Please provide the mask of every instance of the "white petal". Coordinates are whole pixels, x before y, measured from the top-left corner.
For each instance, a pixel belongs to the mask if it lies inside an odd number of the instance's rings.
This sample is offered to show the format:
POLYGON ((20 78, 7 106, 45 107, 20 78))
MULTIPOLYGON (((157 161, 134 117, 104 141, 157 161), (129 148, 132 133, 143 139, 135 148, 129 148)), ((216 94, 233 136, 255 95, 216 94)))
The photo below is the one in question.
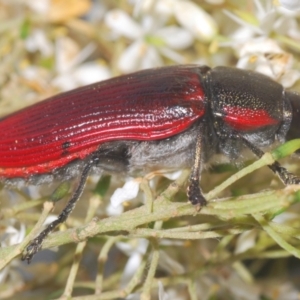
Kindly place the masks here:
POLYGON ((159 47, 159 52, 164 56, 177 63, 178 64, 183 64, 187 61, 186 60, 184 56, 171 49, 167 47, 159 47))
POLYGON ((107 67, 103 66, 96 62, 89 62, 84 64, 83 64, 72 72, 74 78, 78 84, 79 85, 86 85, 90 84, 107 79, 111 77, 111 73, 109 69, 107 67))
POLYGON ((253 229, 254 230, 249 230, 244 232, 238 237, 236 246, 235 250, 235 254, 243 253, 244 252, 253 247, 254 247, 256 238, 257 236, 257 231, 253 229))
POLYGON ((275 75, 274 71, 272 68, 272 66, 266 57, 262 54, 255 54, 253 53, 252 55, 248 55, 243 57, 238 61, 237 66, 239 68, 249 69, 263 74, 272 78, 274 79, 278 78, 275 75))
POLYGON ((158 281, 158 294, 159 300, 168 300, 169 298, 168 294, 164 291, 163 283, 160 281, 158 281))
POLYGON ((137 16, 145 14, 151 14, 157 16, 155 17, 160 17, 166 20, 172 15, 172 8, 175 0, 159 0, 161 1, 153 0, 131 0, 131 2, 135 2, 134 13, 135 16, 137 16))
POLYGON ((55 87, 56 87, 61 91, 68 91, 78 87, 78 86, 72 75, 72 73, 67 72, 63 74, 56 76, 51 82, 51 84, 55 87))
POLYGON ((128 73, 133 72, 139 69, 140 61, 141 57, 146 50, 147 45, 142 41, 141 40, 137 40, 124 50, 121 56, 120 57, 118 64, 118 68, 124 73, 128 73))
POLYGON ((49 11, 50 5, 50 0, 34 0, 36 1, 30 0, 26 0, 28 6, 37 13, 40 14, 45 14, 49 11))
POLYGON ((160 22, 162 22, 162 20, 153 16, 149 15, 145 15, 141 18, 140 23, 143 30, 143 33, 144 35, 148 33, 151 34, 151 32, 152 32, 158 28, 160 28, 165 24, 160 22))
POLYGON ((116 206, 116 207, 111 204, 111 203, 106 207, 106 213, 110 216, 117 216, 123 213, 124 209, 124 206, 122 205, 116 206))
POLYGON ((253 55, 255 53, 282 53, 283 51, 275 41, 271 39, 262 38, 258 38, 256 39, 252 39, 249 41, 241 45, 240 49, 238 50, 239 52, 239 56, 241 57, 246 55, 249 54, 253 55))
POLYGON ((163 63, 158 51, 157 50, 156 48, 152 46, 148 46, 144 55, 144 58, 143 56, 140 64, 142 69, 154 68, 157 67, 162 66, 163 63))
POLYGON ((141 183, 134 179, 126 182, 122 188, 117 188, 111 197, 111 204, 116 207, 126 201, 134 199, 137 195, 139 190, 139 184, 141 183))
POLYGON ((79 46, 73 39, 66 37, 61 37, 56 40, 55 49, 56 65, 56 69, 58 73, 62 73, 67 71, 69 70, 73 67, 75 58, 79 54, 80 50, 79 46))
POLYGON ((292 86, 299 77, 299 71, 292 70, 293 64, 293 57, 290 53, 285 53, 275 42, 269 39, 253 39, 253 40, 243 45, 243 47, 239 50, 241 59, 240 57, 236 67, 250 69, 264 74, 274 79, 282 84, 283 86, 288 87, 292 86))
POLYGON ((92 1, 92 6, 91 8, 85 16, 86 19, 90 22, 95 23, 101 21, 104 17, 107 11, 107 9, 104 3, 100 3, 100 1, 92 1))
POLYGON ((177 260, 172 258, 168 253, 162 250, 160 252, 159 262, 160 268, 170 274, 181 274, 185 273, 186 270, 184 266, 177 261, 177 260))
POLYGON ((97 46, 93 43, 89 43, 82 49, 80 51, 76 57, 74 59, 72 65, 73 67, 78 65, 82 63, 95 51, 96 47, 97 46))
POLYGON ((233 32, 230 36, 232 41, 228 41, 220 42, 219 45, 222 46, 227 46, 235 48, 237 46, 235 45, 240 45, 248 41, 253 37, 254 33, 251 27, 247 26, 239 26, 239 28, 233 32))
POLYGON ((287 70, 280 79, 280 83, 286 88, 288 88, 292 87, 295 83, 297 81, 300 79, 300 72, 296 70, 287 70))
POLYGON ((178 22, 184 27, 192 33, 195 37, 205 41, 209 41, 216 35, 217 31, 217 25, 213 18, 203 10, 197 5, 189 1, 178 1, 174 3, 174 14, 178 22))
POLYGON ((179 177, 182 173, 182 170, 178 170, 180 171, 176 171, 171 173, 167 173, 163 174, 163 176, 171 180, 175 180, 179 178, 179 177))
POLYGON ((57 215, 49 214, 51 215, 48 215, 43 225, 43 226, 48 225, 52 222, 56 220, 57 219, 57 215))
POLYGON ((300 8, 300 0, 279 0, 280 5, 285 8, 291 10, 299 10, 300 8))
POLYGON ((151 11, 151 10, 153 6, 153 2, 156 0, 128 0, 129 3, 134 6, 133 13, 134 16, 138 16, 142 14, 144 12, 148 13, 147 12, 151 11))
POLYGON ((151 68, 157 67, 162 65, 162 61, 158 52, 155 47, 151 46, 140 40, 138 40, 129 46, 122 54, 119 60, 118 68, 123 72, 128 73, 133 72, 140 69, 151 68))
POLYGON ((256 9, 256 17, 261 20, 263 18, 270 12, 271 7, 268 6, 269 2, 268 0, 266 4, 265 2, 265 8, 263 5, 261 1, 262 0, 255 0, 252 2, 254 2, 256 9))
POLYGON ((0 283, 4 282, 2 283, 4 283, 5 279, 6 279, 9 272, 9 267, 7 267, 9 266, 5 267, 1 270, 0 275, 0 283))
POLYGON ((18 243, 22 242, 26 235, 26 231, 25 226, 22 222, 20 225, 19 233, 17 237, 15 237, 15 242, 18 243))
POLYGON ((127 14, 123 11, 118 9, 114 9, 107 13, 105 17, 105 24, 114 31, 119 34, 126 37, 134 40, 138 38, 142 35, 143 32, 141 27, 127 14))
POLYGON ((244 26, 245 28, 249 28, 251 32, 261 35, 264 34, 264 31, 258 27, 249 23, 243 19, 239 17, 230 11, 225 9, 223 11, 226 15, 237 23, 243 30, 244 26))
POLYGON ((92 54, 96 47, 96 44, 90 43, 81 50, 79 46, 73 39, 66 37, 62 37, 57 39, 55 48, 56 64, 56 69, 58 73, 63 73, 69 71, 73 68, 80 64, 84 61, 92 54))
POLYGON ((40 75, 39 71, 41 71, 35 66, 29 66, 21 70, 22 72, 22 77, 23 75, 26 79, 31 80, 36 80, 38 79, 40 75))
POLYGON ((169 26, 160 29, 155 32, 155 36, 157 36, 163 39, 167 46, 174 49, 184 49, 192 45, 194 41, 194 37, 193 36, 190 32, 185 29, 175 26, 169 26))
POLYGON ((30 36, 25 40, 26 49, 31 52, 38 51, 40 51, 42 55, 46 57, 50 56, 53 52, 53 48, 52 44, 47 38, 45 34, 42 30, 34 30, 30 36))
POLYGON ((289 212, 284 212, 276 216, 273 220, 273 222, 281 224, 279 223, 282 223, 283 224, 287 222, 291 222, 293 219, 294 221, 298 219, 298 215, 297 213, 289 212))
POLYGON ((215 5, 219 5, 224 3, 224 0, 205 0, 207 3, 215 5))
POLYGON ((145 239, 137 239, 127 243, 122 242, 118 242, 116 245, 120 250, 130 257, 125 267, 123 275, 121 281, 121 286, 126 286, 128 282, 132 277, 140 265, 143 256, 146 252, 149 244, 149 241, 145 239))
POLYGON ((9 225, 6 229, 4 233, 1 237, 1 239, 0 241, 2 246, 7 246, 17 244, 21 242, 22 242, 25 237, 26 234, 25 225, 21 223, 19 228, 18 229, 11 225, 9 225))
POLYGON ((111 77, 111 74, 108 68, 99 64, 95 62, 91 62, 83 64, 79 67, 64 73, 55 77, 52 81, 52 85, 58 88, 62 91, 68 91, 77 87, 93 83, 99 81, 107 79, 111 77))
POLYGON ((121 287, 123 287, 127 286, 127 285, 137 270, 140 265, 142 260, 142 256, 138 253, 134 253, 128 260, 125 266, 123 274, 122 273, 121 284, 120 282, 121 287))
POLYGON ((140 239, 136 239, 129 241, 131 242, 117 242, 116 245, 118 248, 119 249, 128 256, 131 256, 132 254, 137 252, 138 253, 143 255, 145 254, 149 244, 149 242, 148 240, 143 238, 138 238, 140 239))
POLYGON ((278 18, 277 19, 273 26, 274 26, 273 29, 276 34, 280 34, 289 36, 291 39, 298 40, 300 39, 300 28, 297 21, 295 20, 297 19, 292 16, 288 17, 284 17, 278 18))

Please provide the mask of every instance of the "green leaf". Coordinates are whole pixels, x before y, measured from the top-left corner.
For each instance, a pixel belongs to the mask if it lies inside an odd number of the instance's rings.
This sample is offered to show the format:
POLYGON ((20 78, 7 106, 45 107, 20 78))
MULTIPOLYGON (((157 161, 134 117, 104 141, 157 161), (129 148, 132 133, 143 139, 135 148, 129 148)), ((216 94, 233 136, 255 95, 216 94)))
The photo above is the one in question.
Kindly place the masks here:
POLYGON ((288 156, 295 152, 296 150, 300 149, 300 139, 296 139, 289 141, 273 150, 271 153, 274 159, 277 160, 284 157, 288 156))
POLYGON ((31 24, 29 20, 30 19, 25 19, 21 26, 20 31, 20 36, 22 39, 26 39, 29 35, 31 30, 31 24))
POLYGON ((110 175, 104 175, 106 176, 102 176, 98 182, 93 192, 96 194, 101 195, 99 196, 104 197, 108 190, 110 185, 111 177, 110 175))
POLYGON ((62 182, 56 189, 52 194, 50 198, 53 202, 56 202, 60 200, 65 197, 68 193, 70 188, 70 182, 68 181, 64 182, 62 182))

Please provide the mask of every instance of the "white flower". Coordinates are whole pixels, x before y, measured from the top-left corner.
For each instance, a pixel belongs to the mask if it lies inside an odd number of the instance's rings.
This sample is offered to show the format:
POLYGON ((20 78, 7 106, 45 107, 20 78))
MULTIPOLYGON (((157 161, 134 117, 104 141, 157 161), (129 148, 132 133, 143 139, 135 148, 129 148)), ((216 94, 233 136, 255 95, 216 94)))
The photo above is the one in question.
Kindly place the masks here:
POLYGON ((88 44, 84 49, 80 50, 76 43, 71 39, 66 37, 62 37, 57 40, 56 45, 55 51, 56 65, 56 69, 58 76, 53 79, 52 84, 58 88, 63 91, 70 90, 80 86, 89 84, 109 78, 111 74, 108 68, 100 64, 96 61, 93 62, 83 63, 92 53, 96 46, 93 44, 88 44))
POLYGON ((105 17, 105 23, 111 30, 111 38, 118 38, 119 36, 123 36, 133 41, 132 42, 120 57, 118 66, 121 71, 127 73, 140 69, 157 67, 162 65, 162 60, 161 55, 169 58, 177 63, 184 63, 184 57, 177 53, 175 50, 183 49, 193 44, 193 36, 188 30, 175 26, 164 27, 165 23, 165 18, 163 17, 148 15, 141 16, 139 23, 133 19, 126 13, 119 9, 115 9, 107 13, 105 17))
POLYGON ((53 54, 53 48, 52 44, 46 36, 45 32, 39 29, 36 29, 26 38, 25 43, 26 49, 30 52, 40 51, 43 57, 48 57, 53 54))
POLYGON ((129 258, 126 264, 122 275, 121 282, 121 287, 126 287, 129 282, 139 267, 141 263, 142 259, 146 252, 149 244, 149 241, 141 238, 142 239, 136 239, 131 241, 127 243, 121 242, 116 243, 117 248, 127 255, 129 258))
MULTIPOLYGON (((197 39, 201 41, 211 41, 215 36, 217 32, 217 25, 214 19, 207 13, 198 5, 191 1, 185 0, 159 0, 161 1, 151 0, 142 1, 138 0, 132 0, 135 4, 135 15, 142 13, 155 15, 166 20, 173 16, 181 26, 187 30, 197 39)), ((214 0, 215 4, 219 4, 223 2, 223 0, 214 0)))
POLYGON ((242 13, 236 15, 226 10, 223 12, 240 25, 236 31, 231 34, 231 41, 220 43, 220 46, 230 46, 235 49, 239 58, 237 67, 249 69, 260 72, 280 82, 285 87, 291 87, 300 77, 300 72, 293 69, 293 57, 282 50, 276 41, 267 37, 272 31, 280 35, 291 35, 297 36, 298 26, 295 20, 288 15, 276 10, 271 1, 266 1, 264 7, 259 0, 254 0, 255 5, 254 14, 244 18, 242 13))
POLYGON ((116 208, 124 202, 136 198, 137 195, 139 190, 140 180, 138 179, 129 178, 126 182, 122 188, 118 188, 116 189, 111 197, 111 202, 112 206, 116 208))
POLYGON ((241 43, 248 41, 251 38, 258 35, 263 35, 267 34, 274 29, 274 22, 276 18, 276 12, 270 1, 266 0, 265 7, 261 4, 259 0, 253 0, 256 8, 254 15, 247 19, 240 16, 243 14, 238 15, 231 12, 227 10, 224 10, 224 13, 230 18, 240 25, 238 29, 232 34, 232 38, 241 43))
POLYGON ((300 72, 292 69, 293 65, 293 56, 290 54, 283 51, 275 41, 267 38, 257 38, 255 39, 251 39, 250 41, 240 45, 237 49, 238 57, 240 57, 237 63, 237 68, 248 69, 253 70, 264 74, 268 76, 281 83, 285 87, 291 87, 300 77, 300 72))
POLYGON ((23 240, 25 236, 25 225, 21 223, 20 222, 19 228, 16 227, 14 223, 16 222, 13 220, 11 220, 12 224, 7 227, 3 235, 1 237, 1 241, 0 239, 1 245, 2 247, 17 244, 23 241, 23 240))
MULTIPOLYGON (((0 246, 4 248, 8 246, 17 244, 22 242, 25 237, 26 232, 24 224, 20 223, 13 219, 9 220, 10 225, 7 226, 3 234, 1 235, 0 240, 0 246)), ((5 281, 8 275, 11 274, 11 265, 4 268, 4 269, 0 271, 0 283, 5 281)))
MULTIPOLYGON (((129 177, 126 181, 122 188, 117 188, 112 195, 110 200, 112 208, 120 209, 119 208, 122 203, 126 202, 127 201, 135 199, 137 196, 139 191, 139 187, 141 182, 141 178, 133 178, 129 177)), ((146 175, 145 178, 150 181, 150 186, 155 189, 156 184, 156 180, 157 176, 163 176, 171 180, 175 180, 181 175, 182 171, 168 172, 165 170, 157 170, 159 171, 152 172, 146 175)), ((112 213, 113 211, 114 210, 110 211, 112 213)))
MULTIPOLYGON (((296 22, 296 20, 292 21, 295 14, 285 10, 280 9, 280 7, 275 7, 272 1, 268 0, 264 2, 264 6, 259 0, 254 0, 255 8, 252 14, 248 14, 246 19, 244 12, 235 14, 227 10, 224 10, 224 13, 230 18, 240 25, 238 29, 231 35, 233 39, 241 43, 248 41, 252 38, 260 36, 264 36, 265 37, 271 33, 279 33, 283 35, 289 33, 291 28, 290 27, 291 24, 296 22)), ((297 25, 293 25, 293 28, 297 25)))

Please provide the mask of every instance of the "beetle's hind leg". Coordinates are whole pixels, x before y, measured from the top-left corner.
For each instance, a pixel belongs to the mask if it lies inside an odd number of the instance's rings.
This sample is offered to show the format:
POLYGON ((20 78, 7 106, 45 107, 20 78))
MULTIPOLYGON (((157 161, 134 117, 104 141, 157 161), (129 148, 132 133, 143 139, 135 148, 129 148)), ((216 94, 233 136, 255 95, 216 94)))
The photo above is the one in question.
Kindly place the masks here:
POLYGON ((87 178, 89 175, 90 171, 94 165, 98 163, 98 158, 94 153, 87 161, 84 166, 78 185, 71 198, 63 210, 57 218, 51 223, 35 238, 29 243, 24 252, 22 256, 22 260, 26 260, 29 264, 33 257, 41 248, 42 244, 44 240, 58 225, 62 223, 66 220, 73 210, 83 191, 86 183, 87 178))
MULTIPOLYGON (((290 172, 285 168, 281 166, 279 162, 275 161, 275 162, 268 166, 281 180, 285 185, 300 184, 300 177, 297 176, 290 172)), ((251 143, 246 139, 243 137, 239 135, 239 137, 243 144, 253 152, 257 157, 261 158, 264 154, 264 152, 260 149, 251 143)))

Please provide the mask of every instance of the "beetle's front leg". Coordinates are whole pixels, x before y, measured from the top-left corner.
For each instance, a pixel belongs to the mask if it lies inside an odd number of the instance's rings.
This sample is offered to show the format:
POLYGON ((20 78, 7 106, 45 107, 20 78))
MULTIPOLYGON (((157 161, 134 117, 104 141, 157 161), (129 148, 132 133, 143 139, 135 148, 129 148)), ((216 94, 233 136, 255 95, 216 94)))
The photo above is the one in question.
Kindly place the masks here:
MULTIPOLYGON (((297 176, 292 173, 291 173, 285 168, 281 166, 279 162, 275 161, 275 162, 268 166, 280 179, 285 185, 300 184, 300 177, 297 176)), ((260 149, 251 143, 246 139, 242 136, 238 135, 241 140, 242 140, 243 144, 253 152, 257 157, 261 158, 264 154, 264 152, 260 149)))
POLYGON ((194 161, 189 180, 189 184, 187 190, 187 195, 189 200, 192 204, 196 206, 197 210, 199 210, 199 209, 207 204, 207 202, 200 187, 200 183, 199 183, 201 175, 203 160, 203 147, 204 127, 203 122, 199 124, 199 126, 195 148, 194 161))

